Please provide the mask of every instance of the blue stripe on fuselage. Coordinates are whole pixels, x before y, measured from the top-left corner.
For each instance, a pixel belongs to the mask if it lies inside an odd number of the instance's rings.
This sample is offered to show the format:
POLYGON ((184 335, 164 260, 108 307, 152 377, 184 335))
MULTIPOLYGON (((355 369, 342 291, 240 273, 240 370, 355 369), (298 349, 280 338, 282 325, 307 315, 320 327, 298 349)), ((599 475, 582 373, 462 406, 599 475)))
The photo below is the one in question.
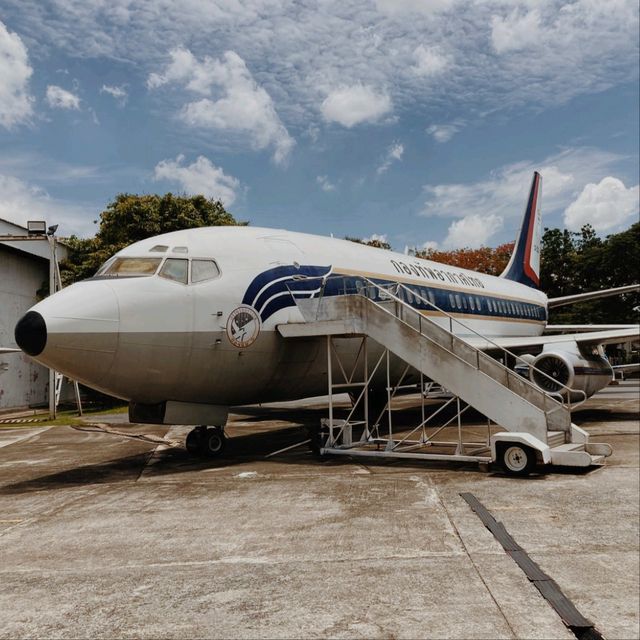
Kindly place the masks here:
MULTIPOLYGON (((415 297, 420 296, 448 313, 488 317, 498 319, 515 319, 535 322, 546 321, 548 315, 544 306, 536 303, 517 301, 495 295, 485 295, 480 293, 405 283, 406 290, 401 290, 402 299, 417 310, 436 311, 428 303, 415 297)), ((259 312, 263 323, 280 309, 295 306, 294 296, 300 298, 316 295, 315 291, 320 287, 324 279, 331 271, 331 267, 304 265, 297 267, 293 265, 276 267, 260 274, 252 281, 243 297, 242 303, 253 307, 259 312), (296 276, 307 276, 303 279, 295 279, 296 276)), ((357 276, 346 275, 326 279, 323 295, 336 295, 361 293, 375 300, 381 300, 380 291, 366 288, 366 282, 357 276)), ((383 278, 371 278, 375 283, 383 286, 396 284, 396 280, 383 278)))

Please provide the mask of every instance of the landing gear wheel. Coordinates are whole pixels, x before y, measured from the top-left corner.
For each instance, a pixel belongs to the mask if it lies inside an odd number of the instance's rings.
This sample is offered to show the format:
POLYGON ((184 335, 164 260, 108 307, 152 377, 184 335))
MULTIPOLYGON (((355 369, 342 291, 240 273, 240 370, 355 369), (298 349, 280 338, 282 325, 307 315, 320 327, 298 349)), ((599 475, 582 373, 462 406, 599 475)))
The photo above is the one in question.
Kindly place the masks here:
POLYGON ((527 476, 534 470, 536 463, 536 458, 535 451, 529 447, 518 444, 506 444, 501 447, 499 457, 499 461, 504 470, 510 475, 521 476, 527 476))
POLYGON ((194 429, 188 433, 187 438, 186 436, 185 446, 188 453, 194 456, 199 454, 200 444, 200 435, 198 429, 194 429))
POLYGON ((211 458, 216 457, 221 455, 225 448, 227 439, 222 428, 218 427, 210 427, 200 426, 192 430, 187 436, 185 444, 187 451, 192 455, 196 455, 211 458))

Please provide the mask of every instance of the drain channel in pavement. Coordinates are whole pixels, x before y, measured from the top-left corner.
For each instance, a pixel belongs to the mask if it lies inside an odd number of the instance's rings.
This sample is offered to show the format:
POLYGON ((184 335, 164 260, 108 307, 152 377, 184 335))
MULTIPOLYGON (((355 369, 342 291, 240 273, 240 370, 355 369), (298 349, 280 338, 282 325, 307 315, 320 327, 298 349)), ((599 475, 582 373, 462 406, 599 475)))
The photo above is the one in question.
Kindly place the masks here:
POLYGON ((555 581, 543 571, 530 557, 523 548, 519 546, 501 522, 497 521, 494 517, 472 493, 460 493, 461 496, 502 546, 507 554, 512 558, 560 617, 565 625, 572 631, 578 640, 603 640, 603 637, 592 622, 583 616, 561 590, 555 581))

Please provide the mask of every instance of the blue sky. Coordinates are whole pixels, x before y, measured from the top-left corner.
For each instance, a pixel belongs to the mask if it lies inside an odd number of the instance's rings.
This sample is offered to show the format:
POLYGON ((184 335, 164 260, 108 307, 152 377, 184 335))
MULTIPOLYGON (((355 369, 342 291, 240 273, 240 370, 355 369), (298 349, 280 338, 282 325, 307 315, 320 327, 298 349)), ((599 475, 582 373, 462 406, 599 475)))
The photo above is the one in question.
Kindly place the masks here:
POLYGON ((252 224, 324 234, 386 237, 395 248, 496 245, 514 238, 534 168, 542 172, 544 224, 578 229, 588 221, 603 235, 623 229, 638 218, 638 8, 635 0, 476 0, 398 0, 287 2, 280 0, 187 0, 181 3, 145 0, 2 0, 0 18, 0 217, 20 222, 36 217, 59 223, 62 234, 92 235, 99 212, 117 192, 200 193, 223 200, 233 215, 252 224))

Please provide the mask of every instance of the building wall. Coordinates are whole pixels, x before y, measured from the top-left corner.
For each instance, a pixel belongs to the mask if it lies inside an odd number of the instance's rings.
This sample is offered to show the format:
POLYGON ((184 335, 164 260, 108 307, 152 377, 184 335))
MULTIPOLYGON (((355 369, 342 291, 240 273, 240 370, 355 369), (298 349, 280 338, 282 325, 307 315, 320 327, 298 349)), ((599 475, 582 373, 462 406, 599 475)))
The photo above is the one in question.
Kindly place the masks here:
MULTIPOLYGON (((31 306, 37 302, 36 293, 48 279, 49 267, 48 262, 25 253, 0 246, 0 347, 17 348, 14 338, 14 328, 18 320, 31 306)), ((48 396, 48 370, 30 360, 28 356, 21 352, 0 354, 0 411, 33 405, 46 405, 48 396)))

